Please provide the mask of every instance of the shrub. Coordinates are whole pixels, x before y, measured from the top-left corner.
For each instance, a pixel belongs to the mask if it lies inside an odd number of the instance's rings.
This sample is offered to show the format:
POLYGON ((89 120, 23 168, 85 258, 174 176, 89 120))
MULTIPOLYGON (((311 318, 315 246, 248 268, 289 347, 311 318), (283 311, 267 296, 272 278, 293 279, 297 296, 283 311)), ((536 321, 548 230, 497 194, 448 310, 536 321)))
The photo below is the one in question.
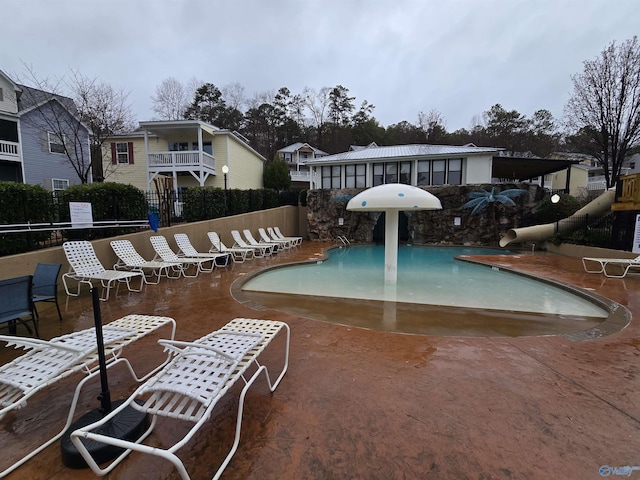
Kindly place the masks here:
POLYGON ((534 215, 534 224, 542 224, 551 223, 564 218, 568 217, 577 211, 581 206, 580 202, 569 194, 560 194, 560 199, 558 203, 554 204, 549 197, 544 199, 539 205, 534 215))
MULTIPOLYGON (((58 199, 60 211, 60 221, 65 222, 70 221, 69 202, 86 202, 91 203, 93 220, 98 221, 123 220, 141 220, 147 218, 148 206, 144 192, 134 186, 116 183, 100 183, 75 185, 58 193, 58 199)), ((133 232, 136 228, 111 229, 83 229, 66 231, 68 238, 77 238, 88 239, 103 238, 133 232)))
POLYGON ((184 220, 187 222, 192 222, 218 218, 225 215, 225 193, 221 188, 205 187, 190 187, 184 193, 183 199, 184 205, 183 210, 184 220))
MULTIPOLYGON (((0 182, 0 224, 52 223, 58 221, 55 210, 51 192, 37 185, 31 185, 12 182, 0 182)), ((8 255, 32 250, 35 244, 46 241, 52 233, 48 232, 33 232, 0 234, 0 255, 8 255)))

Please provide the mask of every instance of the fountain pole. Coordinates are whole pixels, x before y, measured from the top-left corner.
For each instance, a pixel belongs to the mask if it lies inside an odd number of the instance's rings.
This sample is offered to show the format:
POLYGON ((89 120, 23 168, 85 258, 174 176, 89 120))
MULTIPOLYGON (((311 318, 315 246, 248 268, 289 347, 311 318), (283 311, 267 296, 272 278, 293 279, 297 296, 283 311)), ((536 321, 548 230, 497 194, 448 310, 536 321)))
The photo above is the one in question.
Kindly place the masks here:
POLYGON ((397 284, 397 267, 398 245, 398 234, 399 210, 395 209, 389 209, 385 211, 385 267, 384 284, 397 284))

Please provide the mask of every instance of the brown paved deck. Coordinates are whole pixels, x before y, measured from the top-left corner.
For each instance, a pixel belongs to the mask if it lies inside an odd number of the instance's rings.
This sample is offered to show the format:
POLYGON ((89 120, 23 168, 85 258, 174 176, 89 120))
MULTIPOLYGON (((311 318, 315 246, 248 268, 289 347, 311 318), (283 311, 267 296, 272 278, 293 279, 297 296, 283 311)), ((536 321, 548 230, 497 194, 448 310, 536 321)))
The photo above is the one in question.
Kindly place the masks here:
MULTIPOLYGON (((192 280, 164 281, 140 294, 123 294, 101 305, 104 322, 132 313, 168 315, 178 320, 177 338, 191 340, 220 327, 235 316, 284 320, 293 328, 290 370, 272 396, 261 380, 248 393, 240 446, 222 479, 597 479, 599 466, 640 465, 640 328, 635 320, 623 331, 600 339, 577 343, 558 337, 508 338, 450 338, 384 333, 319 322, 269 310, 255 311, 232 300, 229 291, 232 280, 261 265, 312 257, 326 245, 308 242, 295 252, 279 254, 276 259, 250 262, 192 280)), ((0 421, 0 444, 3 448, 3 467, 19 451, 35 444, 59 426, 78 376, 70 378, 30 401, 27 408, 0 421)), ((636 318, 640 315, 639 275, 620 280, 585 274, 578 259, 541 254, 499 259, 500 263, 590 289, 628 307, 636 318)), ((210 479, 230 444, 238 391, 221 402, 216 416, 180 454, 193 479, 210 479)), ((41 337, 47 338, 91 325, 92 317, 89 295, 63 302, 64 323, 59 324, 54 309, 42 308, 41 337)), ((7 478, 70 479, 95 478, 89 470, 69 470, 62 465, 57 447, 51 447, 7 478)), ((170 465, 135 453, 109 477, 126 480, 178 478, 170 465)), ((151 340, 129 349, 127 356, 140 367, 160 361, 160 352, 151 340)), ((113 399, 121 398, 134 387, 123 370, 109 374, 113 399)), ((96 389, 82 397, 80 413, 95 408, 96 389)), ((156 439, 170 439, 173 432, 164 427, 156 429, 156 439)), ((6 362, 12 352, 0 349, 0 362, 6 362)), ((274 351, 264 357, 268 364, 280 352, 274 351)))

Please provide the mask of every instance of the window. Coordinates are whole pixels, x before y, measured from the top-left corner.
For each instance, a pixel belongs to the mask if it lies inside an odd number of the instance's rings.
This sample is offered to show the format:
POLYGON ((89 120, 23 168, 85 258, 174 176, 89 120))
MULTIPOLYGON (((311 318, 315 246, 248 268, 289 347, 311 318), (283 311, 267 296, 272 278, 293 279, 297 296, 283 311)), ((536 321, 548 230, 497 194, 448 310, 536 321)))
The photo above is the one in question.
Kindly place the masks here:
POLYGON ((322 181, 322 189, 341 188, 341 166, 323 166, 321 171, 322 181))
MULTIPOLYGON (((212 141, 203 141, 202 147, 202 151, 210 155, 213 155, 212 145, 212 141)), ((198 151, 199 149, 198 142, 193 142, 192 145, 192 150, 194 151, 198 151)))
POLYGON ((321 168, 321 177, 322 179, 321 184, 321 188, 326 189, 330 189, 331 187, 331 167, 328 167, 324 166, 322 167, 321 168))
POLYGON ((448 176, 447 183, 451 185, 460 185, 462 182, 462 159, 449 159, 448 164, 448 176))
POLYGON ((54 178, 51 180, 52 184, 52 189, 54 192, 59 191, 66 190, 69 186, 69 180, 67 179, 56 179, 54 178))
POLYGON ((345 166, 345 188, 364 188, 366 185, 366 165, 362 164, 356 165, 349 165, 345 166))
POLYGON ((129 164, 129 159, 128 144, 125 142, 116 143, 116 148, 117 164, 129 164))
POLYGON ((398 183, 398 163, 385 163, 385 176, 384 183, 388 184, 391 183, 398 183))
POLYGON ((189 143, 187 142, 170 142, 169 141, 168 146, 169 151, 188 151, 189 149, 189 143))
POLYGON ((446 183, 446 160, 434 160, 432 163, 432 168, 433 172, 432 183, 434 185, 442 185, 446 183))
POLYGON ((339 166, 332 166, 331 169, 332 169, 331 184, 331 188, 340 188, 341 186, 341 167, 339 166))
POLYGON ((430 185, 430 166, 431 162, 427 160, 418 161, 417 184, 419 186, 426 185, 430 185))
POLYGON ((65 148, 63 140, 60 136, 52 132, 48 132, 48 139, 49 149, 50 153, 54 153, 65 154, 65 148))
POLYGON ((400 179, 399 183, 411 185, 411 162, 401 162, 400 165, 400 179))
POLYGON ((379 163, 373 165, 373 186, 383 185, 384 181, 384 164, 379 163))
POLYGON ((114 165, 121 165, 128 164, 132 165, 134 163, 133 146, 133 142, 119 142, 115 143, 111 143, 111 163, 114 165))

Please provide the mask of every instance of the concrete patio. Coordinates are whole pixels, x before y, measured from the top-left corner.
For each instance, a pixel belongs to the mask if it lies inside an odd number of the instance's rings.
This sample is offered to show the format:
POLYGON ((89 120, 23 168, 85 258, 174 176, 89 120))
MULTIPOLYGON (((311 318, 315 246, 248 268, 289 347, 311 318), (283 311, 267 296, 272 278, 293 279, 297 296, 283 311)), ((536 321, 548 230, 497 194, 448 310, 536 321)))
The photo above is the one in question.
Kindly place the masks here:
MULTIPOLYGON (((177 319, 177 339, 192 340, 220 327, 236 316, 280 320, 289 323, 292 332, 290 367, 279 388, 272 395, 261 378, 249 392, 246 400, 241 445, 221 478, 228 479, 577 479, 600 478, 600 466, 640 465, 640 328, 635 320, 640 313, 640 275, 619 279, 584 273, 579 259, 543 253, 496 260, 502 265, 585 288, 626 306, 634 315, 629 327, 615 334, 590 341, 575 342, 556 336, 508 338, 435 337, 379 332, 327 323, 270 310, 257 310, 237 302, 230 294, 230 285, 241 276, 263 266, 317 257, 330 244, 306 242, 299 248, 278 254, 275 258, 253 260, 192 279, 166 280, 139 293, 124 292, 101 304, 104 323, 131 313, 164 315, 177 319)), ((72 376, 33 398, 26 407, 0 420, 0 443, 3 447, 2 469, 60 429, 74 388, 81 376, 72 376)), ((216 415, 179 454, 193 479, 210 479, 232 443, 238 388, 220 402, 216 415)), ((60 297, 64 322, 59 322, 53 305, 39 306, 41 337, 45 339, 92 325, 91 299, 87 292, 79 298, 60 297)), ((70 470, 62 465, 58 446, 49 448, 6 478, 74 480, 95 478, 90 470, 70 470)), ((179 478, 170 464, 134 453, 107 478, 126 480, 179 478)), ((124 351, 135 366, 150 367, 163 358, 154 336, 124 351)), ((119 399, 136 388, 123 368, 109 373, 112 399, 119 399)), ((96 408, 99 385, 93 385, 81 396, 80 413, 96 408)), ((162 424, 152 436, 157 442, 168 442, 178 434, 162 424)), ((265 351, 265 364, 278 362, 279 348, 265 351)), ((22 352, 1 348, 0 364, 22 352)))

